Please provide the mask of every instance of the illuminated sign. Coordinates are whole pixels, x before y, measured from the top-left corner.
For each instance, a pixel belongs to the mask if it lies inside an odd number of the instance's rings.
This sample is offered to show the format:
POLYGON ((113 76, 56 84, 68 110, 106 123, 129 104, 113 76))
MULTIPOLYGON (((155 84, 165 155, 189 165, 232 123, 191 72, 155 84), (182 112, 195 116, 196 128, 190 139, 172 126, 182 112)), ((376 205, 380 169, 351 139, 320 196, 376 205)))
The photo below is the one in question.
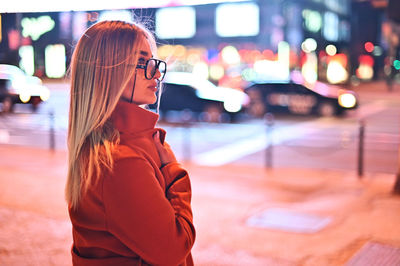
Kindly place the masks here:
POLYGON ((41 36, 47 32, 51 31, 55 26, 55 24, 54 20, 52 20, 50 16, 41 16, 37 18, 23 18, 21 21, 22 30, 22 34, 25 38, 29 36, 34 41, 38 40, 41 36))
MULTIPOLYGON (((30 0, 21 0, 17 1, 2 1, 0 8, 0 13, 10 13, 33 12, 48 12, 71 11, 105 10, 131 9, 134 8, 153 8, 171 6, 198 5, 226 2, 226 0, 145 0, 147 1, 139 0, 131 0, 109 1, 87 0, 52 1, 50 5, 48 0, 38 0, 34 1, 30 0)), ((232 0, 229 2, 239 2, 246 1, 248 0, 232 0)))
POLYGON ((257 77, 257 81, 285 81, 289 80, 289 66, 290 48, 288 42, 280 42, 278 45, 278 55, 277 60, 266 60, 266 59, 255 61, 253 68, 257 77))
POLYGON ((323 34, 326 40, 333 41, 337 41, 339 36, 339 30, 338 32, 339 24, 339 19, 337 15, 337 14, 330 12, 326 12, 324 15, 324 19, 323 34))
POLYGON ((19 64, 20 68, 24 70, 28 75, 34 75, 34 51, 33 46, 29 45, 25 46, 21 46, 19 49, 19 54, 21 59, 19 64))
POLYGON ((156 35, 160 38, 164 39, 181 38, 191 38, 195 35, 196 31, 196 16, 195 11, 193 7, 173 7, 169 8, 162 8, 156 11, 156 26, 155 24, 156 31, 156 35), (172 30, 174 29, 180 29, 178 30, 172 30))
POLYGON ((219 5, 216 9, 216 16, 215 27, 217 35, 223 37, 250 36, 256 36, 259 32, 259 6, 255 3, 248 3, 234 4, 228 3, 230 4, 223 4, 219 5))
POLYGON ((2 17, 0 13, 0 42, 2 42, 2 17))
MULTIPOLYGON (((134 21, 132 12, 127 10, 106 10, 108 11, 104 11, 100 12, 100 14, 98 18, 98 21, 113 20, 117 20, 129 22, 133 23, 134 21)), ((92 15, 95 17, 96 12, 91 12, 95 15, 92 15)))
POLYGON ((302 15, 304 19, 304 23, 306 28, 310 31, 313 32, 317 32, 321 29, 322 25, 322 18, 319 12, 317 11, 316 11, 305 9, 304 11, 303 9, 302 15))
POLYGON ((359 65, 357 69, 356 70, 356 76, 361 79, 364 80, 369 80, 373 78, 374 72, 373 68, 374 62, 374 60, 372 56, 368 55, 363 55, 359 56, 359 65))
POLYGON ((45 49, 45 70, 47 77, 52 78, 60 78, 64 76, 66 71, 66 55, 65 46, 61 44, 56 44, 52 45, 48 45, 45 49))

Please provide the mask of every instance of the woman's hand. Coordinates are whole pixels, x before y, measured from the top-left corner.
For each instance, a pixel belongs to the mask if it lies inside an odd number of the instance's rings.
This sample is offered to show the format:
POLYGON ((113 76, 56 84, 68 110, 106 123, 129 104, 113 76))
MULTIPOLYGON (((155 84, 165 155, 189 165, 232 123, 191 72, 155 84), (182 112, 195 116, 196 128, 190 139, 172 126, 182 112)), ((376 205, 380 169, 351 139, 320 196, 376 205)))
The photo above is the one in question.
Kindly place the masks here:
POLYGON ((161 161, 161 165, 164 166, 170 163, 175 162, 177 161, 173 152, 169 144, 165 142, 162 144, 160 140, 160 134, 158 130, 153 136, 154 142, 155 140, 155 145, 159 154, 159 156, 161 161))

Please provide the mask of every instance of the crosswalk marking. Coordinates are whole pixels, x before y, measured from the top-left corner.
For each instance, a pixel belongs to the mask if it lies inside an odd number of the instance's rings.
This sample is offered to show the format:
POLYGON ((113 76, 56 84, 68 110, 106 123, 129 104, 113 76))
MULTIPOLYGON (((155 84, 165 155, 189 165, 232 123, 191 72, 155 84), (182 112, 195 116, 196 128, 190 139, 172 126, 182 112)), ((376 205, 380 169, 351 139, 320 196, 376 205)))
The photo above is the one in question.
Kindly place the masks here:
MULTIPOLYGON (((270 144, 272 138, 272 145, 277 145, 289 140, 298 139, 324 129, 332 126, 331 120, 336 118, 321 118, 308 122, 298 123, 292 126, 284 126, 274 129, 271 136, 269 138, 264 131, 249 138, 243 139, 212 150, 201 153, 194 157, 194 162, 200 165, 213 166, 219 166, 230 163, 241 158, 265 149, 270 144)), ((385 109, 385 105, 383 101, 374 101, 359 108, 357 111, 360 116, 364 118, 373 114, 378 113, 385 109)))
POLYGON ((269 136, 264 132, 262 132, 249 138, 244 139, 200 154, 194 157, 194 162, 200 165, 215 166, 220 166, 231 162, 264 149, 272 142, 273 145, 277 145, 283 142, 294 139, 303 137, 319 130, 323 127, 327 126, 327 124, 322 122, 326 121, 325 117, 310 122, 306 122, 290 126, 283 126, 273 130, 272 134, 269 136))

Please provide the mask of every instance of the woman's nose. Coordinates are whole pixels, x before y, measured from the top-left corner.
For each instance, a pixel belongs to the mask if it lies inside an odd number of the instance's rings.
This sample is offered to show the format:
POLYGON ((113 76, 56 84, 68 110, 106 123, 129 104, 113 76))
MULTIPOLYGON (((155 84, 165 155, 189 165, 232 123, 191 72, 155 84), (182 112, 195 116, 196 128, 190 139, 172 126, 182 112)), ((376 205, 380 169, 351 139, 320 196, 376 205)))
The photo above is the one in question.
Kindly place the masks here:
POLYGON ((161 77, 161 73, 157 67, 156 71, 155 76, 154 74, 155 79, 160 79, 161 77))

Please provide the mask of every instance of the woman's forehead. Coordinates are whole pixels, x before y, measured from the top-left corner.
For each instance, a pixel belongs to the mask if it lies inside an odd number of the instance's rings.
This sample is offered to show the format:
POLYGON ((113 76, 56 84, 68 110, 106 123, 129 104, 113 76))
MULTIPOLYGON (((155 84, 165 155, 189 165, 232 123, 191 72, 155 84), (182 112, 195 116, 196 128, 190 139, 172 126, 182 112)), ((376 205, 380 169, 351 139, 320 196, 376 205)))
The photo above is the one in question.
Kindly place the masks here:
POLYGON ((146 41, 142 42, 141 42, 138 47, 139 53, 140 55, 148 57, 152 57, 152 49, 151 51, 150 46, 148 42, 146 41))

